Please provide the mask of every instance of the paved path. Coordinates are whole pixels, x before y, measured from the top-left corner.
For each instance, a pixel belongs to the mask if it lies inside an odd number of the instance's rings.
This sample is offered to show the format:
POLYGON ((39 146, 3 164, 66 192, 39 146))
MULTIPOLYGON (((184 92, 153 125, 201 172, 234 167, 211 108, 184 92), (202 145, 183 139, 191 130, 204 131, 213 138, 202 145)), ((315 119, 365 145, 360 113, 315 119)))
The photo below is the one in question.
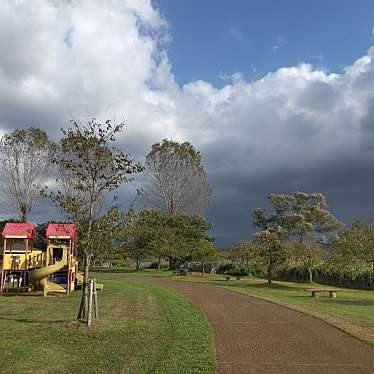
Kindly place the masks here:
POLYGON ((354 374, 374 374, 374 348, 344 333, 320 320, 272 303, 264 301, 215 286, 193 283, 175 281, 169 278, 137 277, 147 282, 174 289, 187 297, 203 309, 214 331, 218 369, 219 374, 316 374, 354 374))

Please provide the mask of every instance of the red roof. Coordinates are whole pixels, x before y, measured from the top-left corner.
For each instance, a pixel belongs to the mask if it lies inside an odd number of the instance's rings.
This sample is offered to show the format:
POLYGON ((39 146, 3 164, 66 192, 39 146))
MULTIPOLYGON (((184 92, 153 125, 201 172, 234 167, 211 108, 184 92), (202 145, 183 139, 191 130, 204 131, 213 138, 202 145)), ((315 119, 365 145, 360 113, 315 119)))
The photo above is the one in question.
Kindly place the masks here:
POLYGON ((35 228, 34 224, 30 223, 6 223, 2 233, 2 237, 5 238, 9 237, 18 238, 16 237, 23 238, 34 239, 35 228))
POLYGON ((57 238, 63 239, 68 238, 74 240, 76 240, 78 235, 76 230, 74 224, 49 224, 46 233, 46 238, 49 239, 54 239, 52 238, 59 239, 57 238))

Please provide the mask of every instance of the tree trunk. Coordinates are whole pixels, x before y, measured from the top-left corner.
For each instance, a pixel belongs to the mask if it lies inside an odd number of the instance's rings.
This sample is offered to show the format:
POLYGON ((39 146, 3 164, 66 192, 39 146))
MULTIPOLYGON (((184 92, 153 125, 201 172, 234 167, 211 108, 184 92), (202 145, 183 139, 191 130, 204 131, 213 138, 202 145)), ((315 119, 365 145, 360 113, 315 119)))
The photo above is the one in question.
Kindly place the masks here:
POLYGON ((170 257, 169 260, 169 270, 175 270, 175 259, 170 257))
POLYGON ((27 212, 27 208, 23 207, 20 208, 21 218, 21 222, 27 222, 28 215, 27 212))
POLYGON ((272 274, 271 267, 269 264, 267 271, 267 276, 268 284, 271 284, 272 282, 272 274))
POLYGON ((88 307, 88 289, 89 269, 91 257, 90 255, 86 255, 84 259, 84 273, 82 289, 82 295, 79 309, 77 319, 85 319, 87 315, 88 307))
POLYGON ((313 283, 313 274, 312 269, 308 267, 308 279, 309 277, 308 281, 309 283, 313 283))
POLYGON ((82 289, 82 294, 81 301, 78 313, 77 319, 84 319, 87 317, 88 307, 88 287, 89 273, 91 257, 91 252, 92 254, 90 239, 91 239, 92 221, 93 204, 92 197, 91 193, 91 199, 90 204, 87 235, 88 248, 85 249, 84 268, 83 282, 82 289))
POLYGON ((202 268, 202 275, 205 275, 204 262, 204 261, 201 262, 202 268))
POLYGON ((267 276, 268 284, 271 284, 272 282, 272 253, 270 249, 269 253, 268 262, 267 272, 267 276))
POLYGON ((161 270, 161 255, 158 259, 158 263, 157 266, 158 270, 161 270))
POLYGON ((137 256, 136 259, 136 270, 139 270, 139 266, 140 268, 139 263, 139 256, 137 256))

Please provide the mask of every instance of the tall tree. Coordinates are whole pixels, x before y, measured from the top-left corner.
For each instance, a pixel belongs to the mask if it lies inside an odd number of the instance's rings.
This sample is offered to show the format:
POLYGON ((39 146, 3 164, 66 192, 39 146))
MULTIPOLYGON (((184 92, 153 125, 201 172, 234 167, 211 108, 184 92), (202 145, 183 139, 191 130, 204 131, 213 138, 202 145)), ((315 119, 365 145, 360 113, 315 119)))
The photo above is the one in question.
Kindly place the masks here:
POLYGON ((327 240, 324 236, 332 234, 339 229, 342 225, 328 209, 325 197, 320 193, 314 193, 310 194, 303 192, 296 192, 290 195, 280 194, 270 194, 268 198, 272 206, 272 212, 267 215, 265 209, 259 208, 255 209, 252 215, 254 225, 265 230, 276 227, 281 227, 289 240, 290 253, 303 264, 309 275, 309 281, 312 282, 312 270, 320 260, 322 255, 318 243, 327 240))
POLYGON ((21 221, 26 222, 31 209, 36 205, 40 198, 41 192, 50 173, 55 146, 49 139, 46 132, 38 128, 31 127, 27 129, 16 129, 11 133, 3 135, 0 141, 0 158, 1 162, 0 175, 0 189, 3 195, 3 200, 13 208, 17 210, 21 221))
POLYGON ((207 177, 202 164, 200 154, 189 142, 179 143, 175 141, 165 139, 160 143, 153 144, 151 151, 146 158, 146 170, 147 182, 145 188, 146 195, 157 207, 171 214, 178 213, 185 213, 192 216, 193 215, 203 216, 210 205, 211 195, 211 188, 207 180, 207 177))
POLYGON ((335 218, 335 217, 328 209, 325 197, 322 193, 314 193, 310 194, 303 192, 295 192, 291 195, 275 194, 270 194, 269 199, 273 206, 275 212, 271 218, 284 228, 289 231, 290 236, 301 243, 305 242, 324 241, 323 235, 332 233, 342 227, 342 223, 335 218))
POLYGON ((59 171, 59 176, 56 181, 59 189, 50 192, 50 197, 57 203, 60 208, 76 225, 80 233, 78 247, 84 260, 84 277, 82 299, 78 319, 87 315, 87 302, 86 298, 90 264, 99 240, 110 227, 114 227, 120 217, 116 208, 112 206, 108 209, 104 209, 106 195, 120 186, 133 180, 132 174, 143 171, 143 166, 131 159, 129 155, 124 153, 114 145, 116 136, 120 134, 124 127, 124 123, 116 124, 108 120, 104 124, 92 119, 85 126, 76 121, 71 121, 71 127, 63 131, 63 137, 59 145, 56 161, 59 171))

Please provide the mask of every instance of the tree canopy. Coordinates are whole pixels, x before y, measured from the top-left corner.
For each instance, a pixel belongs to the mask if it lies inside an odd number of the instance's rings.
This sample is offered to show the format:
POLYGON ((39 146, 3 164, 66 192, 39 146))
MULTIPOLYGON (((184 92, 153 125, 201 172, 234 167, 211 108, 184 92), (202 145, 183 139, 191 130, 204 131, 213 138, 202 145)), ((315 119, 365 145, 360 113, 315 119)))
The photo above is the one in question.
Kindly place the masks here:
POLYGON ((146 173, 147 181, 145 187, 146 196, 153 205, 171 214, 178 213, 184 213, 191 216, 196 215, 203 216, 210 204, 211 196, 211 188, 207 180, 207 177, 201 161, 200 153, 188 142, 181 143, 174 141, 165 139, 160 143, 155 143, 146 158, 146 173))
POLYGON ((3 135, 0 140, 0 157, 1 163, 0 174, 1 180, 0 185, 3 201, 8 205, 17 210, 19 219, 23 222, 27 221, 29 214, 32 209, 40 200, 42 190, 50 174, 55 148, 54 143, 50 141, 46 132, 38 128, 32 127, 25 129, 17 129, 10 133, 3 135))

